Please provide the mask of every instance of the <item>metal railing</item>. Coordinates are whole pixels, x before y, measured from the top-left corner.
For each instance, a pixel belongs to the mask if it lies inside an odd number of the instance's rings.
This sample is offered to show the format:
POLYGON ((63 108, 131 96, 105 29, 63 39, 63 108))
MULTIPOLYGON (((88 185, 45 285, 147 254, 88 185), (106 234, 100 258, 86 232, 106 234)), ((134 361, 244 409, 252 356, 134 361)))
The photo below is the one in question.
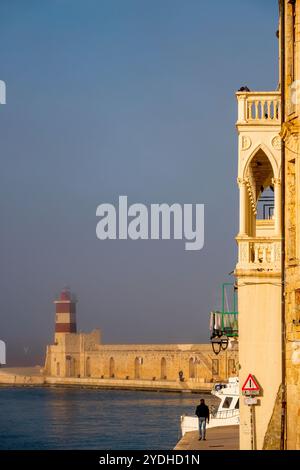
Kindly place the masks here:
POLYGON ((215 311, 211 312, 210 319, 210 328, 211 338, 220 337, 224 335, 227 337, 238 337, 238 320, 237 303, 236 292, 235 287, 233 283, 222 283, 222 311, 215 311), (228 301, 226 294, 226 291, 229 287, 232 291, 232 298, 231 302, 232 312, 229 306, 228 301))
POLYGON ((226 419, 235 417, 239 416, 239 409, 227 409, 229 410, 224 410, 213 412, 211 414, 211 418, 218 419, 226 419))
POLYGON ((226 335, 228 337, 234 337, 238 336, 238 312, 211 312, 211 319, 210 323, 211 337, 226 335))

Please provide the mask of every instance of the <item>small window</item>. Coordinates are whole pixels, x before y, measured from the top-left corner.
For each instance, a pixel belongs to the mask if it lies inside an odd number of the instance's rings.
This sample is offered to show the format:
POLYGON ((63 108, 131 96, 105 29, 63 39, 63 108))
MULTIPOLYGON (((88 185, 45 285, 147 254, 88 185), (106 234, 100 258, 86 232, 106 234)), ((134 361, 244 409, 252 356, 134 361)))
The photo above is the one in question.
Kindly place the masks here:
POLYGON ((297 289, 295 292, 295 314, 296 320, 300 320, 300 289, 297 289))
POLYGON ((239 409, 239 399, 238 399, 235 406, 235 409, 239 409))
POLYGON ((233 359, 229 359, 228 362, 228 374, 231 375, 235 373, 235 360, 233 359))
POLYGON ((226 398, 223 404, 223 408, 227 408, 226 409, 230 408, 230 406, 232 402, 233 398, 231 397, 226 397, 226 398))
POLYGON ((212 374, 214 375, 218 375, 219 373, 219 360, 217 359, 213 359, 212 362, 212 374))
POLYGON ((195 378, 195 360, 194 358, 190 358, 189 363, 189 378, 195 378))

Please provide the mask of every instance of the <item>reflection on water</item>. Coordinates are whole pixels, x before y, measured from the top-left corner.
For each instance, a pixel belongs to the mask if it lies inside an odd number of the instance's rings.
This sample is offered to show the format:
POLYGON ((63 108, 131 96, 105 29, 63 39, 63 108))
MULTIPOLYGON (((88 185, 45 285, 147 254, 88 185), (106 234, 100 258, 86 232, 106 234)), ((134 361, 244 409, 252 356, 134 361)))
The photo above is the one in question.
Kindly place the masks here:
MULTIPOLYGON (((201 396, 194 394, 187 394, 106 390, 50 388, 24 388, 2 387, 0 391, 0 449, 75 449, 124 450, 144 449, 148 450, 159 449, 172 449, 180 437, 179 424, 181 414, 193 414, 201 396)), ((209 395, 204 395, 208 405, 215 403, 215 398, 209 395)))

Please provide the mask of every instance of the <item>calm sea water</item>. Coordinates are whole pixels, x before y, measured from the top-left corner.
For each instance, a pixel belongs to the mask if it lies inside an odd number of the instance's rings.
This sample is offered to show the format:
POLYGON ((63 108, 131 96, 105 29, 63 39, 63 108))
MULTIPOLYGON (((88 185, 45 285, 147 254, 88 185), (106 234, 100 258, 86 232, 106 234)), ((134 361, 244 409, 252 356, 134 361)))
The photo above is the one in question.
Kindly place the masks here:
MULTIPOLYGON (((180 438, 179 423, 181 414, 194 414, 195 407, 199 403, 200 395, 153 392, 144 392, 105 390, 50 388, 24 388, 0 387, 0 449, 87 449, 110 450, 137 450, 172 449, 180 438)), ((212 403, 213 397, 205 395, 205 399, 208 404, 212 403)))

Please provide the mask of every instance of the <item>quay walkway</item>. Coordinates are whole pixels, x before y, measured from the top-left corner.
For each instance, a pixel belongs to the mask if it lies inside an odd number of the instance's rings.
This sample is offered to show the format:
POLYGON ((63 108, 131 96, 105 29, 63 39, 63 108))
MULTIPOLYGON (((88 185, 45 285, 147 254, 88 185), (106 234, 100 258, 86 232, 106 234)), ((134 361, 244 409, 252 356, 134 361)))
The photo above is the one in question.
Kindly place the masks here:
POLYGON ((196 451, 205 450, 239 450, 239 426, 235 425, 229 426, 218 427, 207 429, 206 434, 206 441, 198 441, 199 435, 198 431, 194 431, 186 433, 177 444, 174 450, 182 451, 187 450, 192 450, 196 451))

